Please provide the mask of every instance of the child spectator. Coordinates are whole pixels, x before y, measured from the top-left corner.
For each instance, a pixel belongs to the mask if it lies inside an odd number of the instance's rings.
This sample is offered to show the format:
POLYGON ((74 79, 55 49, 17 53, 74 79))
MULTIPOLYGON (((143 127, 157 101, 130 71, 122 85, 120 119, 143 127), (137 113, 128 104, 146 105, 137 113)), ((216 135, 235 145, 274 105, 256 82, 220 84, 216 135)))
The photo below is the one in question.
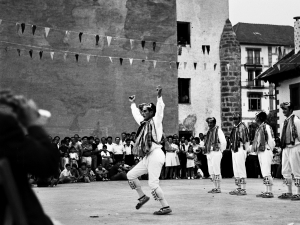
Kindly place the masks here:
POLYGON ((62 183, 71 183, 75 181, 75 177, 72 175, 70 169, 71 171, 71 167, 70 164, 66 164, 65 168, 61 173, 59 179, 59 181, 57 182, 62 183))
POLYGON ((62 160, 62 167, 65 168, 67 164, 70 164, 70 160, 68 152, 66 152, 65 151, 64 156, 62 160))
POLYGON ((86 163, 81 163, 81 168, 79 168, 79 177, 78 181, 81 182, 89 183, 91 182, 89 170, 86 166, 86 163))
POLYGON ((76 178, 76 182, 78 180, 79 176, 78 168, 76 164, 72 164, 71 169, 71 174, 76 178))
POLYGON ((276 138, 276 144, 273 150, 273 157, 271 165, 271 173, 273 178, 277 178, 277 172, 279 167, 281 163, 281 152, 282 150, 280 146, 280 139, 276 138))
POLYGON ((63 170, 65 167, 66 162, 64 165, 63 161, 65 156, 65 153, 68 153, 68 147, 65 140, 61 140, 61 144, 59 148, 60 155, 61 161, 60 160, 61 165, 60 169, 63 170))
POLYGON ((73 165, 74 163, 78 168, 78 163, 79 157, 76 151, 75 147, 72 146, 70 149, 70 153, 69 153, 71 168, 73 165))
POLYGON ((125 164, 125 163, 124 159, 122 162, 121 160, 120 168, 123 172, 127 173, 131 168, 129 165, 125 164))
POLYGON ((194 179, 194 170, 195 164, 194 160, 195 156, 193 149, 193 147, 191 144, 188 148, 188 152, 186 153, 187 155, 187 165, 186 163, 187 169, 188 179, 194 179))
POLYGON ((197 179, 201 179, 205 176, 204 175, 201 169, 200 170, 200 165, 198 165, 200 164, 196 165, 197 171, 197 175, 194 177, 197 179))
POLYGON ((106 145, 103 145, 103 149, 101 151, 102 163, 103 167, 107 169, 108 168, 108 164, 111 163, 112 163, 112 161, 111 154, 108 152, 107 147, 106 145))
POLYGON ((95 181, 96 180, 96 176, 94 172, 91 168, 91 166, 87 166, 89 173, 90 181, 95 181))
POLYGON ((95 171, 96 175, 96 181, 105 181, 109 180, 107 178, 108 171, 101 165, 103 164, 99 164, 95 171))

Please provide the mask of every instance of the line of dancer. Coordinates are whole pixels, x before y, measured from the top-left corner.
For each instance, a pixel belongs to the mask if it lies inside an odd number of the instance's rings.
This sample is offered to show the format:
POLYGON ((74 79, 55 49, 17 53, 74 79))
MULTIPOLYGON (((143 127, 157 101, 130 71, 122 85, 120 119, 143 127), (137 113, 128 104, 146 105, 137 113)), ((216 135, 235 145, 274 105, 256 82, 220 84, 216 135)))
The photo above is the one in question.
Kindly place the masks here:
MULTIPOLYGON (((150 198, 143 191, 138 177, 148 173, 148 184, 155 200, 159 201, 162 207, 153 213, 156 215, 165 215, 171 213, 172 211, 159 184, 159 178, 163 166, 165 162, 165 156, 162 150, 163 125, 162 124, 165 106, 162 97, 162 89, 159 85, 157 88, 157 104, 149 103, 143 103, 137 106, 135 102, 135 95, 130 97, 132 115, 139 125, 136 135, 136 141, 133 149, 133 153, 143 158, 127 175, 129 185, 132 189, 136 190, 139 197, 136 209, 140 209, 150 198)), ((257 154, 265 187, 264 191, 255 197, 270 198, 274 197, 272 190, 273 180, 271 173, 271 164, 273 157, 273 150, 275 146, 274 135, 271 126, 266 123, 267 115, 264 111, 256 113, 255 120, 258 125, 252 145, 250 146, 249 132, 246 126, 242 121, 241 115, 237 113, 232 115, 234 126, 230 135, 233 169, 236 188, 228 193, 231 195, 243 196, 247 195, 246 188, 247 175, 245 166, 247 154, 251 152, 257 154)), ((287 102, 280 105, 286 120, 284 121, 281 139, 281 144, 283 149, 282 158, 282 171, 288 191, 277 198, 282 199, 300 200, 300 119, 293 114, 294 107, 291 103, 287 102), (296 194, 292 195, 292 179, 296 187, 296 194)), ((203 152, 207 157, 208 169, 214 188, 207 193, 221 193, 221 165, 222 153, 226 148, 226 139, 224 134, 220 127, 216 125, 216 120, 213 116, 206 119, 209 129, 206 135, 205 144, 203 152)))

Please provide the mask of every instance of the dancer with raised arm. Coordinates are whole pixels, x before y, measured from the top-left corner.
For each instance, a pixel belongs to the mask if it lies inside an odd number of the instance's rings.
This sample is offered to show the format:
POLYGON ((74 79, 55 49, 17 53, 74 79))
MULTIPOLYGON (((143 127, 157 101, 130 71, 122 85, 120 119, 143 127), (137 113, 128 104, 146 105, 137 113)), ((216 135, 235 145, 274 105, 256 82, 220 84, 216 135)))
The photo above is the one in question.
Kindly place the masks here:
POLYGON ((160 210, 154 212, 154 215, 164 215, 172 212, 165 198, 162 190, 159 185, 159 178, 163 164, 165 163, 165 156, 162 150, 162 146, 159 144, 162 138, 163 131, 162 120, 163 122, 164 109, 165 105, 162 99, 162 89, 159 85, 157 88, 157 107, 153 103, 145 104, 146 103, 140 104, 138 109, 135 103, 135 96, 128 97, 131 104, 131 108, 133 116, 136 121, 140 126, 137 131, 136 136, 136 141, 133 150, 133 154, 143 157, 143 160, 138 163, 132 170, 127 173, 128 182, 131 188, 137 191, 139 198, 135 209, 140 209, 150 198, 144 194, 138 177, 148 173, 148 183, 151 189, 151 193, 155 199, 161 203, 162 207, 160 210))

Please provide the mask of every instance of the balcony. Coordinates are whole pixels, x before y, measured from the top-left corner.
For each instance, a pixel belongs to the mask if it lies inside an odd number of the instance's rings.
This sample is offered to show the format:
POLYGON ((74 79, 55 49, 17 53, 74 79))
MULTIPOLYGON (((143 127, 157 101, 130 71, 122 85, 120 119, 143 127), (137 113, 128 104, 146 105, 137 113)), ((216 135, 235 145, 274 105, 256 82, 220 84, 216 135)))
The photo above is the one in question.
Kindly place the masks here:
POLYGON ((245 84, 243 86, 247 88, 263 88, 265 87, 264 82, 265 81, 259 80, 253 80, 251 81, 246 81, 242 82, 245 84))
POLYGON ((261 57, 246 57, 246 64, 249 65, 263 65, 263 58, 261 57))

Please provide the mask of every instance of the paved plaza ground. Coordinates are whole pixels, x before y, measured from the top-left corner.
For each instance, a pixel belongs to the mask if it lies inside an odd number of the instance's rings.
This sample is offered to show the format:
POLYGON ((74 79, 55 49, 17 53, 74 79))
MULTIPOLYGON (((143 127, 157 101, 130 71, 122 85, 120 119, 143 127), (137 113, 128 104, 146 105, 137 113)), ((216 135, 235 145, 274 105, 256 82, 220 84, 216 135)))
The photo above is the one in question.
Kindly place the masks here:
MULTIPOLYGON (((173 211, 171 215, 159 216, 151 215, 154 211, 160 208, 160 204, 152 199, 152 195, 150 201, 139 210, 134 209, 137 202, 137 196, 135 191, 131 190, 126 181, 95 182, 90 184, 80 183, 59 185, 53 188, 34 188, 35 192, 42 203, 44 209, 48 215, 60 221, 66 225, 115 224, 138 225, 145 225, 149 224, 153 225, 168 224, 173 225, 182 224, 186 225, 193 224, 233 224, 240 225, 245 224, 258 225, 262 224, 267 225, 300 225, 300 201, 281 200, 276 197, 286 189, 281 180, 276 180, 273 189, 275 197, 271 199, 256 198, 255 195, 261 192, 263 189, 262 179, 248 179, 248 196, 232 196, 227 193, 235 188, 233 179, 222 179, 222 194, 210 194, 206 193, 213 187, 209 179, 203 180, 163 180, 160 182, 166 197, 173 211)), ((147 185, 147 181, 141 181, 145 191, 150 197, 150 190, 147 185)))

